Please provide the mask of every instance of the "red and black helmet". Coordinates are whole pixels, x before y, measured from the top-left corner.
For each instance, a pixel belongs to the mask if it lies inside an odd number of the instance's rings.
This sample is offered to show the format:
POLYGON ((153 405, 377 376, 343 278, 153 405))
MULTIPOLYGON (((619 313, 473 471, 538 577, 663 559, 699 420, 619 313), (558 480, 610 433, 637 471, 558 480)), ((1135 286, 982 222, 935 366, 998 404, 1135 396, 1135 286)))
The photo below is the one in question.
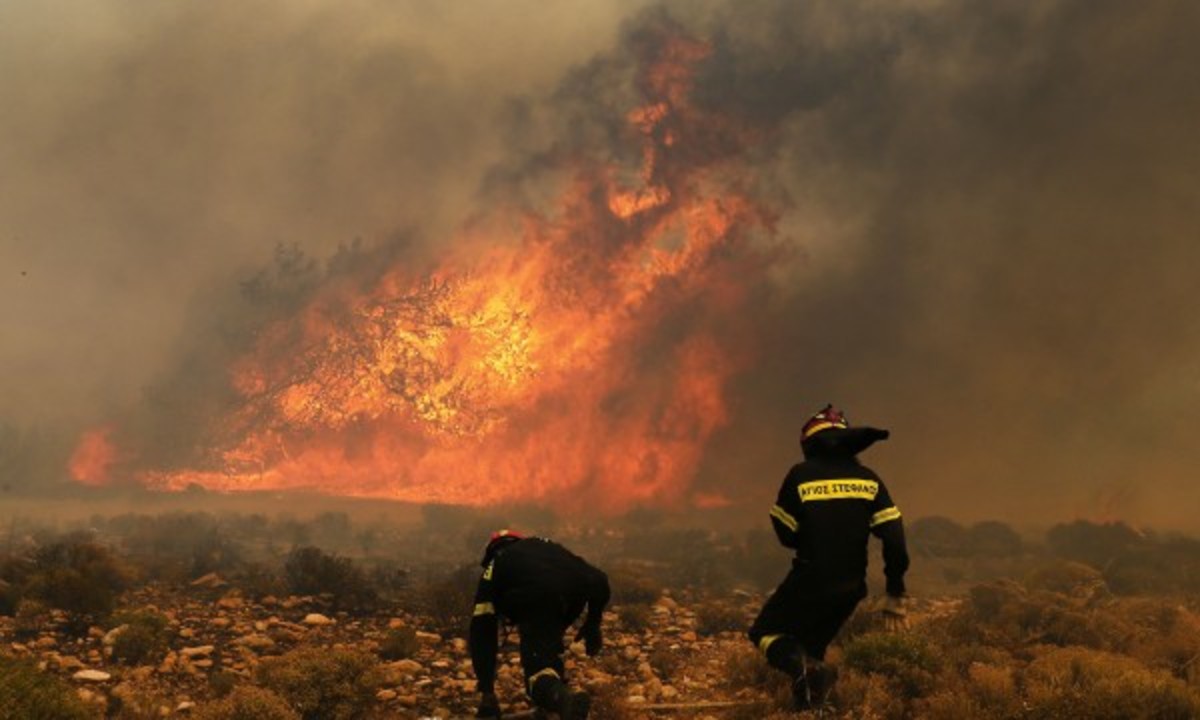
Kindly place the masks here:
POLYGON ((823 409, 812 416, 803 426, 800 440, 802 442, 823 431, 831 429, 845 429, 850 426, 849 422, 841 411, 834 408, 831 404, 827 404, 823 409))
POLYGON ((483 560, 481 564, 485 567, 489 564, 499 550, 510 543, 520 540, 525 539, 525 535, 519 532, 507 529, 502 529, 492 533, 486 547, 483 560))

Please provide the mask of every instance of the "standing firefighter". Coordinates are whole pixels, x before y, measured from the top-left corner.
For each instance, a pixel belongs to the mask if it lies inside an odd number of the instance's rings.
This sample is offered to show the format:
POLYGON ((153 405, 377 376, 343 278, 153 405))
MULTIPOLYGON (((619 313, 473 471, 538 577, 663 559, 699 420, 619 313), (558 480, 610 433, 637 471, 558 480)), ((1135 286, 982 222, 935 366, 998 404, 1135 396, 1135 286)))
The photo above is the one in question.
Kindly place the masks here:
POLYGON ((904 575, 909 565, 900 513, 878 475, 858 462, 856 455, 889 435, 887 431, 866 427, 851 427, 842 413, 828 405, 804 424, 800 441, 805 460, 792 468, 783 482, 770 515, 780 543, 796 551, 791 571, 766 603, 748 634, 765 654, 769 664, 793 677, 793 694, 798 710, 824 705, 838 673, 823 661, 827 646, 867 593, 866 576, 869 532, 882 539, 887 597, 884 613, 890 627, 904 622, 904 575))
POLYGON ((498 644, 498 615, 517 625, 520 638, 520 654, 528 693, 535 707, 544 712, 555 712, 561 720, 581 720, 587 717, 591 700, 584 691, 568 691, 562 658, 564 633, 586 608, 586 616, 575 639, 584 641, 588 656, 594 656, 602 646, 601 617, 610 597, 607 575, 558 544, 541 538, 528 538, 506 530, 493 533, 482 562, 484 570, 477 588, 469 638, 472 660, 482 698, 476 717, 500 717, 500 709, 494 690, 498 644))

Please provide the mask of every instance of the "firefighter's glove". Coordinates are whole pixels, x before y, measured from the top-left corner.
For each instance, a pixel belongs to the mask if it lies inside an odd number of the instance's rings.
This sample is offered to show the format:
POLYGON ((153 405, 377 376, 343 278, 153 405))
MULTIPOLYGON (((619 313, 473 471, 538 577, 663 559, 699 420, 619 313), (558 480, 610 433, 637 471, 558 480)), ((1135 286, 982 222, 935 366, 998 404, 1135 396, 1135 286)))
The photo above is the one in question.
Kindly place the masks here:
POLYGON ((908 599, 904 596, 896 596, 888 595, 881 611, 885 630, 891 632, 897 632, 905 629, 909 626, 908 615, 908 599))
POLYGON ((603 640, 601 630, 598 624, 597 625, 585 624, 579 630, 575 637, 576 642, 583 641, 585 644, 586 653, 589 657, 593 657, 599 653, 603 645, 603 640))
POLYGON ((487 718, 495 720, 501 718, 501 711, 497 696, 493 693, 483 693, 480 703, 475 716, 477 718, 487 718))

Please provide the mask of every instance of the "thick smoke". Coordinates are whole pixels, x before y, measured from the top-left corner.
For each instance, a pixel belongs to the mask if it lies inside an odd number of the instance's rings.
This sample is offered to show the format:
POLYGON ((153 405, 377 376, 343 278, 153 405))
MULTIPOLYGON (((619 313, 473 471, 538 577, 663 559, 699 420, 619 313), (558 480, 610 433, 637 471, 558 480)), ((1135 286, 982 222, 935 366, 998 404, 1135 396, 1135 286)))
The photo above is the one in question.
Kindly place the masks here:
POLYGON ((841 404, 853 420, 890 427, 895 436, 869 455, 909 512, 1045 519, 1075 514, 1196 527, 1186 510, 1200 499, 1186 473, 1200 458, 1188 436, 1198 422, 1200 323, 1194 319, 1199 148, 1189 135, 1200 108, 1194 35, 1200 8, 1183 0, 1151 0, 1134 10, 1118 2, 681 2, 648 9, 633 3, 551 8, 542 4, 194 3, 153 9, 115 0, 105 3, 7 4, 0 13, 1 100, 0 253, 5 268, 0 393, 8 415, 21 422, 95 422, 121 411, 143 386, 167 387, 190 362, 201 379, 227 358, 197 352, 219 340, 208 310, 279 244, 298 243, 320 258, 360 234, 374 245, 398 232, 425 247, 498 193, 537 203, 549 158, 583 147, 611 147, 631 89, 610 83, 622 58, 631 64, 647 27, 673 22, 714 43, 697 84, 696 102, 731 114, 758 142, 750 152, 759 194, 774 205, 793 252, 778 262, 747 341, 760 343, 759 364, 732 392, 733 421, 709 451, 700 483, 762 505, 795 455, 798 424, 827 400, 841 404))

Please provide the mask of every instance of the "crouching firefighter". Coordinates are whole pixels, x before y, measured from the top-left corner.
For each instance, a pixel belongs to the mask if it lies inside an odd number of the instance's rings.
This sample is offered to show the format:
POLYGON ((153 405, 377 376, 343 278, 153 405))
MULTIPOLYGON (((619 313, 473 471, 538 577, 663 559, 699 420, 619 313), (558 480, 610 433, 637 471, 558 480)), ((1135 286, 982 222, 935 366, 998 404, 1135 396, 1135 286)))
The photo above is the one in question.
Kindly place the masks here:
POLYGON ((568 690, 562 657, 564 633, 586 609, 586 614, 575 639, 584 642, 588 656, 594 656, 602 648, 601 617, 611 595, 606 574, 558 544, 541 538, 528 537, 506 530, 493 533, 481 564, 484 569, 477 588, 469 638, 472 661, 482 698, 476 717, 499 718, 500 710, 494 689, 498 643, 498 616, 517 626, 520 640, 520 656, 529 697, 540 713, 556 713, 561 720, 581 720, 587 718, 591 700, 585 692, 568 690))
POLYGON ((869 533, 882 539, 887 596, 883 617, 890 628, 902 622, 905 614, 904 576, 909 564, 900 514, 878 474, 858 462, 856 455, 889 435, 887 431, 866 427, 851 427, 843 414, 829 405, 804 423, 800 442, 805 461, 791 468, 783 482, 769 516, 781 544, 796 551, 791 570, 766 603, 749 631, 750 638, 765 654, 770 665, 790 675, 797 710, 824 706, 837 676, 836 668, 824 662, 827 646, 867 593, 866 576, 869 533))

